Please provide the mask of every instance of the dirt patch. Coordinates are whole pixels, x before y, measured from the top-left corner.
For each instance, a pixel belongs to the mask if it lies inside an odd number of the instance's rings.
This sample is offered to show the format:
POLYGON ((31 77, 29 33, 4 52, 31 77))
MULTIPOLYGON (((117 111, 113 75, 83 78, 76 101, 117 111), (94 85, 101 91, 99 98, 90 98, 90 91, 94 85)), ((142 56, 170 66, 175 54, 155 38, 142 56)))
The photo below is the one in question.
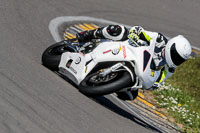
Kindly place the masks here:
POLYGON ((139 92, 144 95, 144 99, 153 104, 156 108, 156 110, 162 113, 167 117, 168 121, 175 124, 180 128, 182 128, 180 129, 184 128, 184 125, 179 123, 176 123, 175 119, 171 116, 169 115, 168 111, 164 108, 160 108, 156 100, 154 94, 153 96, 152 91, 144 91, 144 93, 141 89, 139 92))
POLYGON ((195 54, 200 55, 200 51, 194 49, 192 50, 195 54))
POLYGON ((154 96, 151 91, 147 91, 149 90, 143 92, 143 90, 139 90, 140 93, 144 95, 144 99, 145 99, 151 103, 156 106, 158 105, 156 100, 155 100, 154 96))

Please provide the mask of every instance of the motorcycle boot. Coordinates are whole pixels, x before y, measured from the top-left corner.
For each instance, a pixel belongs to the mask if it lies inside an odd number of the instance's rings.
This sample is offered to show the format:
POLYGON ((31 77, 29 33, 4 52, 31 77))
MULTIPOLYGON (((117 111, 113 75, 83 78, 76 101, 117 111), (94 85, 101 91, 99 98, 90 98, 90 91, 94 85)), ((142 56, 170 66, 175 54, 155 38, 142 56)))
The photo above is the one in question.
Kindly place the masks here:
POLYGON ((86 30, 88 31, 84 31, 76 34, 76 37, 79 43, 83 43, 91 41, 94 37, 94 31, 96 30, 86 30))

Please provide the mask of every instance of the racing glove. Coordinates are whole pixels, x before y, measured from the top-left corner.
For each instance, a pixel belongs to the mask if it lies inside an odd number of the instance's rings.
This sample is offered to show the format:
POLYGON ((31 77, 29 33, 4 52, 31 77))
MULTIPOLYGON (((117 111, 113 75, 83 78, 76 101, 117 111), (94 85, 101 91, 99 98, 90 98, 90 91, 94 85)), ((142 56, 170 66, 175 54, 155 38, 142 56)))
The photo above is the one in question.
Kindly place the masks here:
POLYGON ((135 33, 129 33, 128 37, 129 39, 132 43, 138 42, 139 38, 139 36, 135 33), (134 41, 135 41, 136 42, 134 42, 134 41))
POLYGON ((134 41, 138 43, 139 37, 139 36, 144 29, 140 26, 135 26, 130 29, 128 37, 131 42, 134 43, 134 41))
POLYGON ((129 32, 129 34, 134 33, 138 35, 139 36, 142 31, 143 33, 144 29, 140 26, 135 26, 131 28, 129 32))
POLYGON ((140 26, 135 26, 131 28, 129 32, 129 34, 130 36, 128 36, 129 40, 133 43, 134 41, 136 42, 137 42, 139 46, 145 46, 150 44, 150 42, 151 38, 145 33, 144 29, 140 26), (137 37, 132 39, 131 36, 135 36, 136 35, 132 35, 133 33, 137 35, 138 37, 137 39, 137 37), (133 40, 134 40, 133 42, 132 40, 133 40), (143 42, 144 41, 146 42, 143 42))

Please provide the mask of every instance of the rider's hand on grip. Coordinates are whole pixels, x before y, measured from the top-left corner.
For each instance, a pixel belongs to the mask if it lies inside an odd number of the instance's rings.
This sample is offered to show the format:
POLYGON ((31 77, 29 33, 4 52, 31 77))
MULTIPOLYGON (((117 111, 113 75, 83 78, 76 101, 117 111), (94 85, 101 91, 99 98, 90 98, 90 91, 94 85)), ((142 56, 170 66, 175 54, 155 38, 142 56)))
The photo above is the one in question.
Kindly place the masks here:
POLYGON ((139 36, 137 34, 133 33, 129 34, 129 35, 133 40, 137 42, 139 40, 139 36))
POLYGON ((136 42, 137 43, 139 39, 139 36, 133 32, 131 33, 129 33, 128 37, 131 42, 134 43, 136 42))

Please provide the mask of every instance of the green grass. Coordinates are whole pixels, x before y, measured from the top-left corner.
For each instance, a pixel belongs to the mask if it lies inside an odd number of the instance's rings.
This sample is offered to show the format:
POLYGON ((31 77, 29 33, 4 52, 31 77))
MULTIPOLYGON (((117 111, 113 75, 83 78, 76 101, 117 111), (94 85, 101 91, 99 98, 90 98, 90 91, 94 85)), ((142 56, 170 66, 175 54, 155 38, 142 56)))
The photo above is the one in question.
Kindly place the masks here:
POLYGON ((198 58, 191 58, 176 69, 176 70, 172 77, 167 80, 165 84, 161 88, 156 91, 152 93, 156 95, 156 98, 160 106, 166 108, 171 116, 172 116, 177 120, 175 121, 182 124, 186 127, 183 129, 187 132, 200 132, 200 57, 198 58))
POLYGON ((187 92, 193 96, 198 100, 200 101, 200 57, 196 58, 191 58, 180 66, 180 67, 177 68, 173 76, 166 81, 171 84, 173 87, 178 88, 179 88, 184 91, 187 92))

